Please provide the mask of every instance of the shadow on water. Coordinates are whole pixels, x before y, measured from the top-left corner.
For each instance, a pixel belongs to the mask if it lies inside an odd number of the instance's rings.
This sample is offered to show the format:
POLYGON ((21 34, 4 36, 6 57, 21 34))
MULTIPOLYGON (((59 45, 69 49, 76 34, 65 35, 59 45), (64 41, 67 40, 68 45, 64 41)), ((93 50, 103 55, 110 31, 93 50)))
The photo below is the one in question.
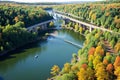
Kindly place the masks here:
POLYGON ((25 53, 27 49, 31 49, 31 48, 37 48, 37 47, 41 47, 41 45, 38 45, 42 43, 46 43, 47 42, 47 40, 41 40, 41 41, 38 41, 30 44, 28 44, 22 47, 20 47, 15 50, 11 51, 8 54, 5 54, 6 55, 0 56, 0 61, 4 61, 4 60, 11 59, 11 58, 16 58, 15 54, 25 53), (38 44, 38 43, 40 43, 38 44))
POLYGON ((28 58, 29 57, 33 57, 34 60, 34 56, 38 54, 39 53, 40 53, 45 50, 46 50, 46 47, 44 46, 41 47, 41 45, 47 43, 47 41, 45 40, 43 41, 41 41, 35 42, 31 44, 25 45, 25 46, 18 49, 10 52, 10 53, 5 55, 1 57, 0 58, 0 74, 3 73, 1 74, 7 73, 5 72, 9 70, 9 68, 13 69, 12 68, 19 63, 26 61, 28 58))
POLYGON ((0 75, 0 80, 5 80, 1 77, 0 75))

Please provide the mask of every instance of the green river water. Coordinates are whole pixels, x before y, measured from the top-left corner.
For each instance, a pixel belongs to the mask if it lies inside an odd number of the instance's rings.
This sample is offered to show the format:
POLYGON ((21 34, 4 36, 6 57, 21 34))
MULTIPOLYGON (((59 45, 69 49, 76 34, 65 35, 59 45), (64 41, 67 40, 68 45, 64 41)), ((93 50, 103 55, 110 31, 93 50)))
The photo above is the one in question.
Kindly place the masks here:
POLYGON ((79 34, 69 30, 64 30, 60 29, 62 30, 57 30, 52 33, 53 34, 60 38, 57 38, 49 36, 46 40, 42 41, 38 41, 38 42, 27 45, 11 53, 15 53, 0 60, 0 80, 46 80, 49 76, 50 78, 50 70, 52 66, 56 64, 57 65, 61 68, 63 67, 64 63, 69 62, 70 62, 72 57, 72 53, 77 53, 77 52, 79 48, 71 44, 67 43, 63 40, 61 39, 65 39, 71 41, 80 45, 83 45, 84 39, 85 41, 84 37, 79 34), (36 54, 39 57, 35 58, 36 54))

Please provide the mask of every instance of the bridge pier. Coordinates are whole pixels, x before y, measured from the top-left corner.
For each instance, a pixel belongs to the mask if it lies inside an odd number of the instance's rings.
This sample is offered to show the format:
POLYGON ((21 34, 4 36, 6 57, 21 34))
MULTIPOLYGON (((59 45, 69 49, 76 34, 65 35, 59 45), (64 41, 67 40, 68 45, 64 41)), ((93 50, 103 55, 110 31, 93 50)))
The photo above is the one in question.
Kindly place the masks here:
POLYGON ((42 30, 46 30, 47 28, 47 24, 42 24, 41 27, 42 30))
POLYGON ((80 28, 81 27, 82 27, 80 23, 78 23, 80 28))
POLYGON ((92 31, 92 27, 90 26, 89 28, 89 32, 91 32, 92 31))
POLYGON ((67 24, 71 21, 68 19, 64 19, 66 25, 67 24))
POLYGON ((27 30, 30 32, 38 32, 40 30, 47 30, 47 26, 48 28, 49 23, 45 23, 47 24, 44 24, 34 27, 30 29, 27 30))
POLYGON ((37 28, 33 27, 33 29, 32 27, 30 31, 33 32, 37 32, 37 28))

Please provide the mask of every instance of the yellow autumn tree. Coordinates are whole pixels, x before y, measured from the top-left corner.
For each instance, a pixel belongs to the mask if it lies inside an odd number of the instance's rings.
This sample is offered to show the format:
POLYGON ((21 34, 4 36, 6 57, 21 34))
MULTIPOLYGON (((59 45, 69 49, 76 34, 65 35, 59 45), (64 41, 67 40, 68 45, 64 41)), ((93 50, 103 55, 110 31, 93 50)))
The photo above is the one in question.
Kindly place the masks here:
POLYGON ((60 69, 57 65, 54 65, 51 70, 51 74, 53 75, 57 75, 59 73, 60 69))
POLYGON ((96 20, 96 14, 94 12, 92 15, 92 18, 91 18, 93 21, 96 20))
POLYGON ((79 66, 76 64, 72 66, 71 69, 73 72, 77 72, 79 70, 79 66))
POLYGON ((96 73, 95 75, 97 78, 97 80, 109 80, 109 78, 107 74, 106 69, 103 63, 101 62, 102 63, 98 63, 95 69, 96 73))
POLYGON ((76 23, 75 27, 75 31, 78 31, 79 27, 78 23, 76 23))
POLYGON ((99 55, 103 56, 104 54, 104 48, 103 50, 102 46, 97 46, 95 52, 95 56, 98 55, 99 55))
POLYGON ((90 19, 93 13, 93 11, 90 11, 89 16, 90 19))
POLYGON ((54 27, 54 22, 51 21, 49 24, 49 27, 54 27))
POLYGON ((19 17, 17 16, 14 18, 15 22, 18 22, 19 21, 19 17))
POLYGON ((94 60, 94 56, 93 55, 89 55, 88 57, 88 61, 93 61, 94 60))
POLYGON ((78 80, 87 80, 87 75, 86 77, 87 73, 86 70, 84 68, 80 68, 80 70, 77 74, 78 78, 78 80))
POLYGON ((120 80, 120 66, 116 68, 114 72, 114 73, 117 77, 117 79, 115 80, 120 80))
POLYGON ((79 80, 94 80, 94 70, 92 70, 92 69, 88 67, 87 69, 81 68, 80 67, 80 71, 77 73, 78 79, 79 80))
POLYGON ((97 64, 101 63, 101 61, 102 57, 98 55, 94 58, 93 63, 94 68, 96 68, 97 64))
POLYGON ((120 41, 118 44, 117 42, 114 48, 116 53, 120 51, 120 41))
POLYGON ((65 63, 64 66, 64 71, 65 73, 69 73, 71 69, 71 67, 70 63, 65 63))
POLYGON ((83 28, 81 26, 79 29, 80 33, 84 32, 83 31, 83 28))
POLYGON ((94 79, 95 75, 94 70, 88 67, 87 70, 87 79, 90 80, 94 80, 95 78, 94 79))

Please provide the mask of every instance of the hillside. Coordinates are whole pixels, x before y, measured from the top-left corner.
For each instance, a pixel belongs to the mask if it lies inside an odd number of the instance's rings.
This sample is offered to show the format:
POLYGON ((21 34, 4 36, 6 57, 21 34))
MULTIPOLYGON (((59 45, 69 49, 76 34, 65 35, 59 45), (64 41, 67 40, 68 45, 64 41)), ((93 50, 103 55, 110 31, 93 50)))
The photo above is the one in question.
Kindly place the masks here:
MULTIPOLYGON (((106 32, 102 32, 104 31, 94 29, 90 34, 87 30, 84 33, 86 39, 84 43, 84 47, 81 49, 79 49, 77 54, 72 54, 73 58, 72 58, 70 63, 67 62, 65 63, 63 68, 61 70, 58 65, 54 65, 51 69, 52 78, 49 79, 52 80, 119 80, 120 78, 120 36, 117 34, 106 32)), ((95 3, 79 4, 73 4, 58 6, 55 7, 55 11, 56 10, 70 14, 77 16, 79 17, 77 18, 86 22, 87 20, 88 22, 98 26, 103 27, 107 29, 112 30, 116 32, 120 32, 120 3, 119 1, 117 2, 99 2, 95 3)), ((72 27, 74 31, 76 26, 76 25, 72 26, 69 27, 72 27)), ((71 23, 72 25, 72 22, 71 23)))

